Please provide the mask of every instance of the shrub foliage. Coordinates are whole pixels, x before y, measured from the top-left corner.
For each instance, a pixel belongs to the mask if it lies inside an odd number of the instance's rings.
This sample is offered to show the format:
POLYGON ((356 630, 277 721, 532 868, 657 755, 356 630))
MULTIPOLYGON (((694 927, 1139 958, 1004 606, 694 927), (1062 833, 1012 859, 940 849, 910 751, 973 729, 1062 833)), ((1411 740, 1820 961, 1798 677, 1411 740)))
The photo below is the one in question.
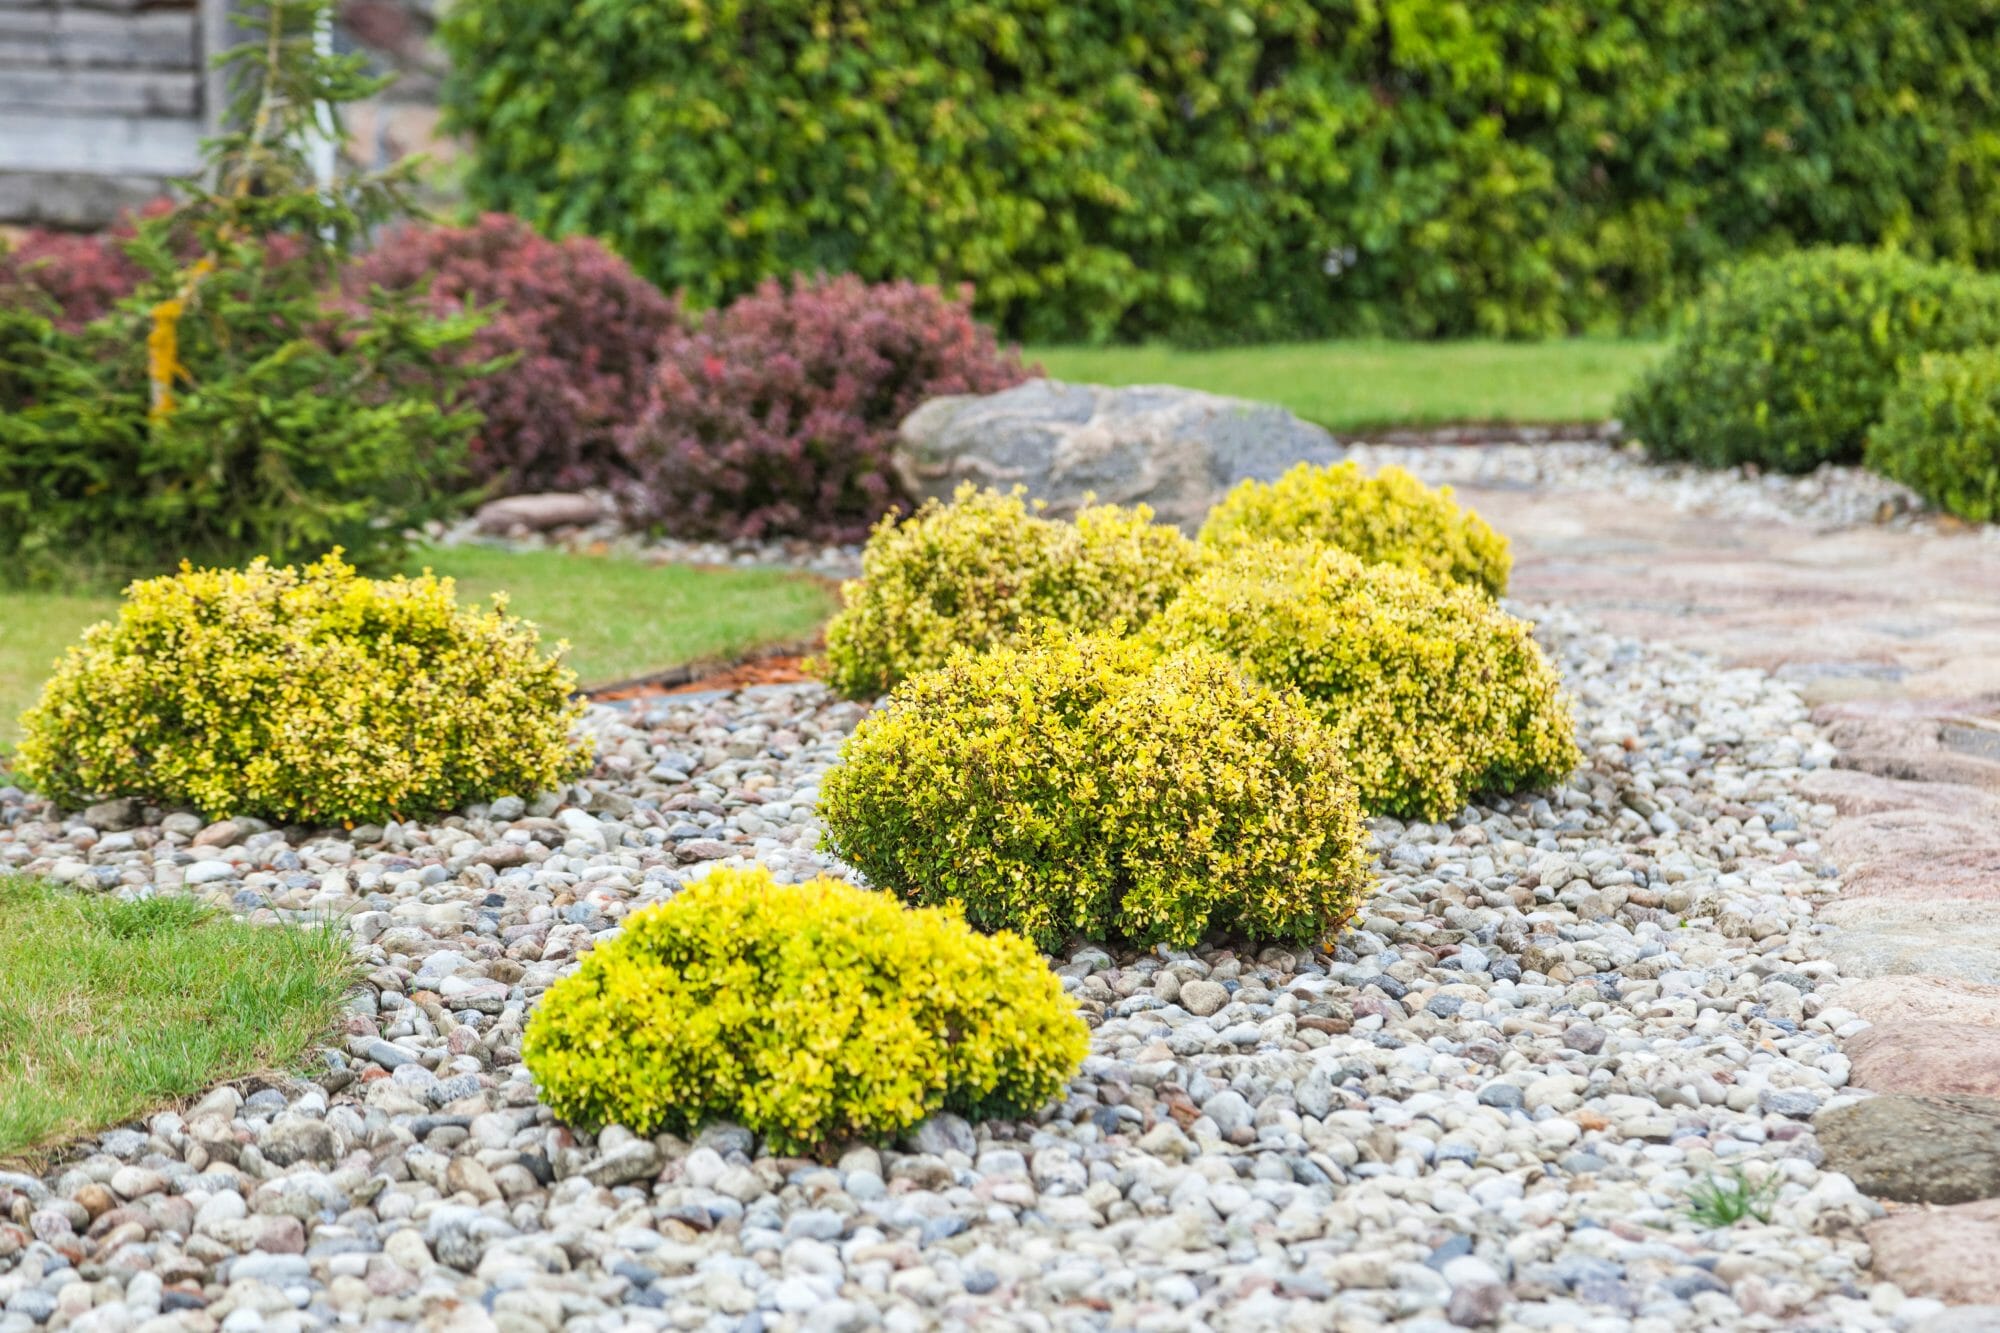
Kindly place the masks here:
POLYGON ((402 552, 405 531, 444 511, 476 415, 462 408, 461 389, 472 372, 456 353, 474 321, 434 319, 397 294, 376 291, 354 304, 331 295, 360 237, 405 209, 409 170, 320 181, 310 154, 314 137, 340 138, 338 107, 377 90, 360 55, 322 55, 316 40, 329 0, 267 0, 242 16, 255 33, 226 54, 232 95, 224 133, 207 143, 208 167, 178 204, 140 219, 123 253, 140 275, 133 295, 74 333, 15 317, 3 339, 19 353, 0 361, 0 398, 17 406, 0 417, 0 579, 156 572, 186 558, 232 564, 261 555, 284 560, 343 545, 365 564, 381 563, 402 552))
POLYGON ((1392 564, 1503 596, 1511 569, 1510 543, 1471 511, 1456 505, 1451 487, 1432 490, 1402 468, 1384 467, 1375 477, 1364 477, 1354 462, 1321 467, 1300 463, 1272 484, 1249 479, 1239 484, 1212 510, 1199 535, 1203 544, 1218 550, 1258 541, 1321 541, 1341 548, 1367 563, 1392 564))
POLYGON ((941 1110, 979 1118, 1028 1115, 1059 1095, 1087 1052, 1087 1029, 1046 963, 1018 936, 975 933, 954 912, 900 907, 893 899, 828 878, 781 886, 762 870, 717 869, 664 904, 633 913, 617 938, 588 953, 578 971, 553 985, 534 1010, 523 1040, 523 1059, 558 1117, 591 1128, 616 1122, 642 1134, 689 1131, 723 1118, 762 1134, 772 1152, 812 1151, 852 1137, 888 1137, 941 1110))
POLYGON ((830 6, 823 0, 666 7, 653 0, 458 0, 442 28, 456 71, 446 93, 450 122, 477 140, 469 187, 476 198, 553 231, 601 234, 655 279, 709 305, 796 270, 971 283, 1010 335, 1050 341, 1089 336, 1218 338, 1355 333, 1534 335, 1657 319, 1721 260, 1803 244, 1898 242, 1914 252, 1988 265, 2000 258, 2000 155, 1993 150, 1991 52, 2000 42, 2000 9, 1902 0, 1749 0, 1724 7, 1667 0, 1396 0, 1200 0, 1174 5, 1030 0, 830 6))
POLYGON ((679 533, 752 538, 781 535, 857 541, 903 494, 890 464, 890 447, 903 417, 934 395, 995 392, 1026 378, 1017 352, 1000 350, 989 331, 971 317, 968 292, 949 299, 935 289, 901 281, 870 285, 851 277, 768 283, 707 318, 700 327, 668 339, 623 450, 633 480, 623 488, 628 512, 679 533))
MULTIPOLYGON (((170 566, 180 559, 227 563, 268 552, 281 559, 340 545, 373 566, 401 553, 407 530, 456 507, 455 478, 476 416, 456 406, 464 373, 450 365, 450 350, 470 327, 434 325, 421 313, 391 301, 361 316, 337 311, 302 265, 270 262, 267 247, 250 241, 220 243, 216 270, 201 281, 200 310, 176 320, 177 358, 200 369, 200 381, 175 391, 170 411, 154 410, 156 381, 149 371, 147 314, 125 308, 71 336, 29 317, 7 316, 12 354, 0 363, 0 397, 21 406, 0 418, 0 550, 12 558, 0 581, 132 576, 170 566)), ((173 283, 171 261, 163 261, 162 283, 173 283)))
POLYGON ((1338 549, 1319 545, 1266 543, 1241 547, 1213 565, 1147 627, 1145 638, 1172 651, 1202 646, 1231 656, 1258 679, 1301 692, 1337 737, 1366 812, 1436 820, 1454 814, 1476 795, 1549 785, 1565 777, 1579 762, 1569 704, 1524 622, 1505 613, 1482 594, 1387 565, 1368 565, 1338 549))
POLYGON ((467 226, 408 225, 389 232, 352 268, 347 285, 358 296, 377 286, 400 292, 422 291, 428 307, 442 315, 477 310, 486 320, 462 354, 467 364, 500 363, 502 368, 471 383, 466 401, 483 416, 469 454, 473 480, 505 493, 608 486, 624 473, 615 437, 643 397, 665 337, 680 327, 676 305, 599 243, 581 236, 553 243, 512 217, 488 215, 467 226))
POLYGON ((10 248, 0 239, 0 306, 14 312, 40 314, 65 332, 73 333, 104 315, 138 286, 143 272, 124 252, 122 241, 129 238, 129 231, 86 235, 31 228, 10 248))
POLYGON ((827 650, 821 668, 834 688, 856 698, 877 696, 914 672, 942 665, 958 647, 980 650, 1016 642, 1042 621, 1083 629, 1121 625, 1136 629, 1173 598, 1199 565, 1199 550, 1176 529, 1153 522, 1146 507, 1086 506, 1072 523, 1044 517, 1017 492, 1005 495, 965 483, 948 504, 930 500, 908 518, 887 517, 878 524, 862 553, 862 577, 843 586, 844 607, 827 627, 827 650))
POLYGON ((1050 950, 1074 935, 1188 947, 1212 932, 1304 941, 1323 939, 1350 915, 1366 886, 1366 839, 1335 739, 1296 698, 1252 684, 1218 654, 1188 650, 1156 658, 1136 640, 1074 635, 1050 627, 1023 645, 955 656, 944 667, 910 677, 856 730, 822 783, 820 806, 828 846, 880 887, 918 903, 958 902, 975 925, 1016 930, 1050 950))
POLYGON ((1618 405, 1626 430, 1658 457, 1685 459, 1716 467, 1750 463, 1791 472, 1807 471, 1824 462, 1860 462, 1865 439, 1902 371, 1931 351, 1951 351, 2000 340, 2000 280, 1946 264, 1930 264, 1899 255, 1835 248, 1747 263, 1730 271, 1708 292, 1676 347, 1618 405))
POLYGON ((1936 507, 1974 522, 2000 522, 2000 349, 1984 348, 1964 353, 1929 357, 1906 373, 1885 404, 1882 420, 1869 434, 1865 459, 1871 468, 1910 487, 1936 507))
POLYGON ((570 702, 574 674, 541 649, 534 627, 506 614, 503 600, 487 611, 459 607, 451 580, 424 577, 377 582, 358 577, 335 553, 301 570, 257 561, 242 571, 194 570, 133 584, 116 620, 93 626, 63 660, 23 722, 16 766, 22 777, 67 807, 125 795, 194 807, 213 817, 242 814, 289 822, 376 822, 450 810, 476 800, 547 789, 574 775, 586 757, 567 737, 581 706, 570 702))

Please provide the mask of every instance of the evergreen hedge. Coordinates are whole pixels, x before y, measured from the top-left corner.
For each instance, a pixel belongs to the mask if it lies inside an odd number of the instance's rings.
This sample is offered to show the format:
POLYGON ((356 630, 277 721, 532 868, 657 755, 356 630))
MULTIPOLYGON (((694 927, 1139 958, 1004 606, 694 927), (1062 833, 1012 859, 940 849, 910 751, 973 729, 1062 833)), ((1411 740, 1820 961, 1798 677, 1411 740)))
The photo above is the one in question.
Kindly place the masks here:
POLYGON ((457 67, 446 94, 451 125, 477 138, 469 185, 480 204, 520 214, 547 231, 597 233, 658 282, 705 306, 800 270, 971 283, 1006 335, 1040 339, 1150 335, 1209 340, 1300 334, 1528 335, 1656 323, 1721 259, 1818 243, 1894 244, 1920 255, 1989 265, 2000 258, 2000 150, 1994 147, 2000 8, 1984 0, 1747 0, 1728 6, 1648 0, 1191 0, 1174 6, 1119 0, 882 0, 863 6, 820 0, 457 0, 442 31, 457 67))
POLYGON ((1902 375, 1930 353, 1948 353, 2000 342, 2000 280, 1949 264, 1927 264, 1899 254, 1834 247, 1746 263, 1726 270, 1705 294, 1673 350, 1622 397, 1616 408, 1628 435, 1643 442, 1653 456, 1722 467, 1748 463, 1789 472, 1807 472, 1823 463, 1859 463, 1869 434, 1902 375))

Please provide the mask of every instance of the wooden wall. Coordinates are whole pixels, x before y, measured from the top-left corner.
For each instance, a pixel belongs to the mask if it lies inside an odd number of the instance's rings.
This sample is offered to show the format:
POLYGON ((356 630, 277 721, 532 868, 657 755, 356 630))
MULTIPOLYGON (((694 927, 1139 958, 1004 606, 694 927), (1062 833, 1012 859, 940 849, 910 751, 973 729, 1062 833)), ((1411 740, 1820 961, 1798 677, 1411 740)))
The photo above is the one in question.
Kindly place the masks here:
POLYGON ((208 53, 232 35, 224 14, 227 0, 0 0, 0 222, 83 227, 107 223, 122 209, 156 197, 167 180, 193 172, 221 90, 207 69, 208 53))

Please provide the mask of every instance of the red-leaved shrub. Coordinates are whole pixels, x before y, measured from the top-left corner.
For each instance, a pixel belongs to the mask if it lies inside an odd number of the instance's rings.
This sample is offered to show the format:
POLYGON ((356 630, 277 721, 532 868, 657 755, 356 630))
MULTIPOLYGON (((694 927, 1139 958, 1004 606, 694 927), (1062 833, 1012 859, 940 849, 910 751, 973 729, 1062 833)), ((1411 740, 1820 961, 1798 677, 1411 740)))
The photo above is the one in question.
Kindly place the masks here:
POLYGON ((0 251, 0 303, 47 317, 64 330, 73 333, 104 314, 137 287, 142 271, 124 252, 121 242, 129 232, 83 234, 36 229, 26 231, 12 247, 0 251))
POLYGON ((602 245, 582 236, 553 242, 509 215, 489 214, 467 227, 410 226, 389 233, 354 267, 351 290, 413 288, 429 280, 428 299, 439 311, 471 304, 484 310, 489 319, 464 352, 478 362, 518 353, 518 360, 470 385, 469 399, 485 416, 473 443, 471 464, 476 480, 503 494, 607 486, 625 476, 614 436, 643 399, 663 337, 682 326, 677 305, 602 245))
POLYGON ((632 480, 618 489, 629 517, 680 534, 732 538, 795 536, 838 541, 858 540, 889 507, 906 499, 890 466, 890 447, 901 419, 926 399, 940 395, 995 392, 1029 377, 1016 348, 999 348, 990 330, 973 319, 969 287, 952 297, 908 281, 873 284, 844 276, 782 284, 773 280, 667 340, 638 417, 621 441, 632 480))
MULTIPOLYGON (((138 222, 168 214, 175 206, 173 199, 161 196, 137 208, 123 212, 108 230, 83 234, 36 228, 25 230, 11 246, 0 240, 0 304, 46 317, 60 329, 73 333, 104 315, 138 288, 146 270, 126 254, 126 245, 138 235, 138 222)), ((280 235, 271 239, 267 252, 281 263, 299 253, 296 239, 280 235)), ((169 242, 185 261, 195 259, 199 249, 193 236, 178 232, 169 242)))

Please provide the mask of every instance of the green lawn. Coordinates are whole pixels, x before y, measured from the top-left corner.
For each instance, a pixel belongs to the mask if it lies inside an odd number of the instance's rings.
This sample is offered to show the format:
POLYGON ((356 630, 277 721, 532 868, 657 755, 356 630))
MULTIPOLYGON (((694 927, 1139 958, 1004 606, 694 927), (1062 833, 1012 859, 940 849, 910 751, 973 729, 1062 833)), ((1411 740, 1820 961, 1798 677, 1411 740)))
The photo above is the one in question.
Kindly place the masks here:
POLYGON ((812 638, 838 605, 835 590, 822 580, 776 570, 706 569, 550 552, 512 552, 490 548, 462 547, 426 554, 410 562, 412 573, 427 565, 458 580, 461 600, 508 591, 511 611, 539 623, 547 639, 566 638, 572 646, 568 659, 586 687, 604 685, 690 662, 736 657, 760 646, 812 638))
POLYGON ((1277 403, 1336 432, 1379 426, 1482 422, 1540 423, 1597 420, 1610 416, 1616 395, 1666 349, 1664 341, 1583 338, 1535 343, 1476 341, 1434 343, 1364 340, 1277 344, 1188 352, 1158 345, 1107 348, 1051 347, 1027 349, 1057 379, 1122 385, 1164 383, 1277 403))
POLYGON ((19 714, 34 701, 40 686, 63 651, 86 626, 115 612, 116 597, 55 594, 0 589, 0 754, 11 747, 19 714))
MULTIPOLYGON (((820 580, 779 571, 699 569, 606 557, 462 547, 425 553, 411 561, 411 573, 426 565, 459 579, 461 598, 484 599, 495 591, 509 591, 511 610, 539 624, 548 640, 567 639, 572 646, 568 658, 586 686, 604 685, 690 662, 736 656, 759 646, 811 638, 836 606, 835 592, 820 580)), ((32 703, 53 663, 87 625, 116 613, 117 598, 0 590, 0 753, 11 745, 20 712, 32 703)))
POLYGON ((14 877, 0 879, 0 1047, 0 1163, 72 1135, 127 1120, 234 1078, 296 1068, 303 1052, 331 1028, 355 970, 344 930, 336 925, 299 929, 247 925, 181 897, 128 901, 67 891, 14 877))

